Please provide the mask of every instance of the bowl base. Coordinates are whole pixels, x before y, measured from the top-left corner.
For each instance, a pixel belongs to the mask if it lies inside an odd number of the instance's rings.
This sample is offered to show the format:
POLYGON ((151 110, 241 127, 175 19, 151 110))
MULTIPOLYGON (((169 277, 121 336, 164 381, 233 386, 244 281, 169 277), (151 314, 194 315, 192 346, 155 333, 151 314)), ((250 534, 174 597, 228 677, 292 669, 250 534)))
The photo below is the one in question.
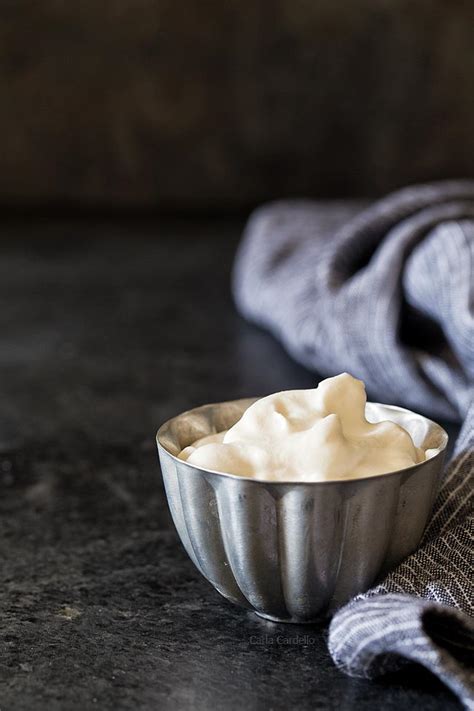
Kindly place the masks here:
POLYGON ((260 612, 253 610, 254 614, 263 619, 270 622, 288 624, 308 625, 321 624, 325 619, 324 615, 316 618, 305 620, 290 618, 281 618, 273 616, 260 612))

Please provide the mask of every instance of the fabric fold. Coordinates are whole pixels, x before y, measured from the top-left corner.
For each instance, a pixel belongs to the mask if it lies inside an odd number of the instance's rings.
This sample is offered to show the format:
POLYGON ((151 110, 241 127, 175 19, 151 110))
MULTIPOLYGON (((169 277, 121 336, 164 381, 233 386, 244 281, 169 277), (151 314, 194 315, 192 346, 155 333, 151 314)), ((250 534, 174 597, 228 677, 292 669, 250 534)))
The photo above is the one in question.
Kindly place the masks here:
POLYGON ((441 418, 464 419, 470 402, 474 377, 474 315, 472 307, 472 289, 474 254, 474 181, 450 182, 405 189, 372 205, 283 201, 259 208, 250 219, 237 255, 234 271, 234 295, 239 310, 249 319, 271 330, 297 360, 325 375, 348 371, 366 382, 371 398, 396 402, 441 418))

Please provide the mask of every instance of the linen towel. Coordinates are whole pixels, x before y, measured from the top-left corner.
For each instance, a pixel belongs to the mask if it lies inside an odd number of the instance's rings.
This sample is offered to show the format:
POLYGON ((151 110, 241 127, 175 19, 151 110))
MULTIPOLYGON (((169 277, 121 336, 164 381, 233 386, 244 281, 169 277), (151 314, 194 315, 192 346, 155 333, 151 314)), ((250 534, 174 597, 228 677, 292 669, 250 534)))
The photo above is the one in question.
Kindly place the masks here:
POLYGON ((370 205, 354 202, 281 201, 261 208, 251 216, 234 264, 234 295, 239 311, 249 319, 271 330, 298 361, 328 376, 347 371, 365 381, 371 399, 401 404, 432 416, 464 422, 420 548, 368 592, 355 598, 336 613, 329 628, 329 650, 337 666, 350 675, 371 678, 401 668, 408 662, 419 662, 441 678, 457 695, 466 708, 474 709, 474 519, 472 510, 474 469, 474 181, 450 181, 406 188, 370 205))

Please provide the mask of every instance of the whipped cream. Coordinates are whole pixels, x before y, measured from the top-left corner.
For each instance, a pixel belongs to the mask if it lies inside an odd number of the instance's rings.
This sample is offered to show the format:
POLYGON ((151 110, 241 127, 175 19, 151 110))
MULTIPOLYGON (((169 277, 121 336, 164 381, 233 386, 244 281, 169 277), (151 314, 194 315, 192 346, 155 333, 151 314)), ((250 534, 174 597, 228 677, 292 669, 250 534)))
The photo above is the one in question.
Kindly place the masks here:
POLYGON ((409 433, 402 427, 391 421, 383 421, 375 424, 368 422, 365 416, 366 395, 364 383, 348 374, 344 373, 322 381, 316 389, 280 392, 258 400, 246 410, 239 421, 227 431, 204 437, 182 451, 178 457, 198 467, 262 480, 283 481, 321 481, 369 477, 406 468, 425 460, 431 454, 415 446, 409 433))

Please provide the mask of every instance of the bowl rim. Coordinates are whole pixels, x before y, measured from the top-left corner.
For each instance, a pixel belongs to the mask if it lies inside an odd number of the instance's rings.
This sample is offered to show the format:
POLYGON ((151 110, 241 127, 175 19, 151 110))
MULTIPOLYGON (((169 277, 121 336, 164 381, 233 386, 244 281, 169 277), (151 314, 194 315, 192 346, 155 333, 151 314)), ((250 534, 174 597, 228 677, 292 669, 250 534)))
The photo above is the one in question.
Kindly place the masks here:
POLYGON ((383 478, 413 472, 429 462, 434 462, 441 457, 444 457, 449 440, 449 436, 446 430, 437 422, 425 416, 403 407, 371 401, 367 401, 367 404, 383 407, 387 409, 409 414, 419 418, 432 425, 439 430, 442 438, 442 443, 437 453, 428 459, 405 468, 390 471, 375 475, 340 479, 329 479, 321 481, 283 480, 271 480, 254 477, 248 477, 206 468, 188 462, 171 453, 163 443, 162 439, 164 431, 169 428, 173 421, 190 414, 208 408, 239 403, 248 401, 250 405, 261 397, 248 397, 225 401, 206 403, 184 411, 166 420, 159 428, 155 437, 158 449, 161 449, 178 464, 189 470, 195 470, 225 479, 229 479, 258 484, 263 484, 275 487, 280 486, 300 485, 307 486, 320 486, 340 484, 348 485, 359 482, 379 480, 383 478))

